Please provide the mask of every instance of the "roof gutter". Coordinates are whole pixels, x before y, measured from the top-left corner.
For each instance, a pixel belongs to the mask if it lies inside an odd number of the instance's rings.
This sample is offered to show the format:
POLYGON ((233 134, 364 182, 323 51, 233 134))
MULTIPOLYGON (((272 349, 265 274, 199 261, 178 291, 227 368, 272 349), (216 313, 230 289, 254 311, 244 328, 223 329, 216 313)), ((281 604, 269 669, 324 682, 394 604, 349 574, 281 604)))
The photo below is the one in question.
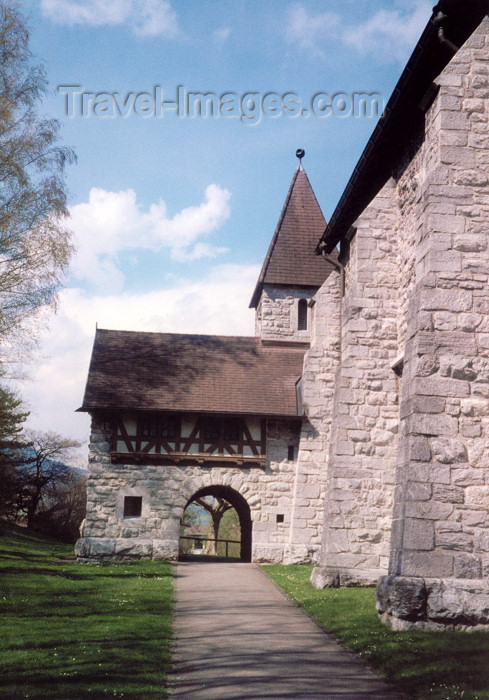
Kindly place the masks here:
POLYGON ((441 0, 434 8, 433 14, 411 56, 362 154, 316 249, 316 254, 330 253, 370 202, 385 184, 401 161, 407 146, 413 139, 424 117, 424 98, 433 88, 433 82, 451 60, 454 54, 475 30, 489 11, 489 0, 441 0))
POLYGON ((438 4, 433 10, 434 13, 438 9, 438 12, 436 16, 432 17, 431 21, 435 27, 438 27, 438 38, 441 44, 448 47, 454 54, 458 51, 460 47, 455 44, 451 41, 445 36, 445 31, 444 26, 445 22, 448 18, 448 15, 440 9, 438 4))

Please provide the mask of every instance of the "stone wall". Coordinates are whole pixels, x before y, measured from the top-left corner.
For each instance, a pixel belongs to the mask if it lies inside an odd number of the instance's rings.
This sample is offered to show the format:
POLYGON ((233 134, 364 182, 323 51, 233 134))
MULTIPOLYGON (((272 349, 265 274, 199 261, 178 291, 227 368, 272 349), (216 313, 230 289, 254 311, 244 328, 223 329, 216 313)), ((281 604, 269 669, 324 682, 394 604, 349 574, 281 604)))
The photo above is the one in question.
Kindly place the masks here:
POLYGON ((308 330, 298 330, 298 299, 312 299, 318 287, 299 288, 276 286, 265 284, 256 311, 255 335, 265 341, 282 341, 309 343, 311 338, 311 311, 308 307, 308 330))
MULTIPOLYGON (((94 418, 92 422, 89 469, 87 515, 76 549, 78 557, 88 559, 111 558, 155 558, 174 559, 178 557, 180 520, 188 500, 200 489, 211 486, 229 486, 243 497, 250 507, 252 523, 252 560, 259 562, 281 562, 293 556, 294 561, 312 561, 319 546, 322 503, 319 495, 311 494, 306 508, 297 501, 297 490, 301 472, 297 467, 297 459, 288 460, 289 446, 299 446, 300 427, 296 421, 269 421, 267 432, 267 465, 265 469, 232 467, 174 466, 112 464, 110 457, 110 435, 104 431, 103 423, 94 418), (140 496, 143 500, 143 511, 140 518, 124 518, 122 505, 125 496, 140 496), (314 522, 310 537, 303 537, 304 526, 298 527, 299 520, 307 528, 314 522), (292 512, 296 513, 295 534, 291 534, 292 512), (316 547, 303 547, 306 541, 316 542, 316 547), (277 522, 277 515, 283 516, 283 522, 277 522), (297 516, 297 508, 302 508, 301 514, 297 516)), ((312 489, 311 476, 308 485, 312 489)))
POLYGON ((433 628, 446 624, 461 627, 489 624, 489 591, 489 469, 489 253, 488 249, 489 193, 489 23, 486 19, 441 75, 439 92, 426 117, 426 138, 419 153, 399 179, 399 187, 417 188, 412 206, 401 209, 401 236, 415 234, 416 254, 413 279, 408 283, 410 288, 400 412, 400 434, 389 576, 382 578, 378 588, 378 607, 385 621, 397 629, 410 627, 433 628))
POLYGON ((339 257, 345 266, 346 282, 345 294, 341 302, 341 360, 337 376, 327 477, 326 500, 321 565, 314 573, 313 582, 316 586, 373 584, 381 574, 387 572, 393 494, 394 470, 398 423, 398 390, 396 377, 391 368, 398 354, 397 333, 397 293, 398 271, 396 242, 393 233, 397 230, 398 216, 394 182, 389 182, 356 222, 356 234, 351 242, 348 257, 339 257))
POLYGON ((285 563, 295 563, 309 560, 318 561, 322 537, 324 505, 327 473, 325 468, 329 449, 334 390, 340 350, 339 334, 340 312, 339 304, 341 297, 339 273, 333 272, 315 297, 311 315, 311 345, 305 356, 302 383, 303 408, 307 418, 303 423, 300 438, 299 453, 296 466, 297 474, 291 515, 290 542, 286 552, 285 563))

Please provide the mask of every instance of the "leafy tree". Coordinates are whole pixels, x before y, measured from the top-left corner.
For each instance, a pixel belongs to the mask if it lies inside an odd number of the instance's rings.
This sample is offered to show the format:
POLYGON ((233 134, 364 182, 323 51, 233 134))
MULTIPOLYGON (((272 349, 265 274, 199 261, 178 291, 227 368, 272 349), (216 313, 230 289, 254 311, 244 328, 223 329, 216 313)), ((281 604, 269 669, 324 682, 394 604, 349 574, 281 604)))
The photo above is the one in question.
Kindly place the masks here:
POLYGON ((67 484, 72 470, 65 462, 74 456, 74 448, 81 447, 81 442, 64 438, 57 434, 49 432, 45 433, 30 431, 25 433, 29 445, 24 451, 24 460, 22 465, 17 471, 19 484, 17 505, 18 511, 26 513, 27 519, 27 527, 35 528, 36 516, 44 499, 52 499, 56 490, 67 484))
POLYGON ((69 233, 62 223, 67 214, 64 174, 65 165, 75 159, 72 150, 58 145, 59 124, 57 120, 41 118, 36 111, 42 98, 47 92, 47 81, 43 66, 34 63, 29 47, 29 32, 24 19, 14 3, 9 0, 0 0, 0 335, 4 355, 7 345, 4 340, 18 337, 30 318, 42 307, 54 304, 62 275, 68 265, 72 250, 69 233))
POLYGON ((197 503, 191 502, 186 508, 184 512, 181 524, 181 528, 184 529, 190 528, 197 525, 201 522, 202 518, 202 512, 200 508, 195 504, 197 503))
MULTIPOLYGON (((194 502, 188 504, 184 511, 180 526, 180 537, 186 537, 205 536, 206 532, 206 527, 208 520, 208 513, 194 502)), ((182 553, 187 554, 191 553, 196 548, 198 548, 198 539, 182 539, 180 543, 180 549, 182 553)))
POLYGON ((26 446, 21 437, 21 432, 28 413, 21 408, 23 401, 13 392, 0 385, 0 518, 14 518, 16 514, 17 493, 19 485, 18 481, 17 468, 23 461, 22 449, 26 446))
MULTIPOLYGON (((32 326, 40 317, 40 310, 54 305, 63 274, 67 267, 73 250, 69 233, 63 224, 67 214, 64 167, 75 159, 73 151, 58 144, 59 124, 56 120, 44 118, 38 114, 40 102, 47 93, 47 80, 43 66, 35 62, 29 47, 29 30, 15 0, 0 0, 0 379, 5 375, 6 362, 19 357, 18 346, 22 342, 22 361, 35 341, 32 326)), ((65 467, 56 459, 76 444, 51 434, 42 439, 34 435, 31 449, 26 447, 21 438, 22 423, 28 415, 20 409, 20 400, 6 389, 0 388, 0 516, 15 517, 19 510, 27 513, 28 523, 33 519, 48 486, 63 481, 65 467)))
POLYGON ((34 517, 34 528, 70 543, 74 543, 78 539, 80 526, 86 514, 86 490, 87 474, 80 469, 68 469, 62 480, 53 480, 46 488, 42 498, 42 502, 34 517))
POLYGON ((215 554, 217 553, 217 541, 219 537, 219 531, 221 520, 226 512, 233 506, 220 496, 203 496, 205 497, 195 499, 194 503, 204 509, 210 515, 211 521, 211 535, 213 542, 207 543, 205 550, 206 553, 215 554))
POLYGON ((221 522, 219 532, 220 539, 230 540, 234 540, 235 542, 228 544, 228 554, 232 557, 239 557, 241 552, 241 528, 238 514, 235 508, 230 508, 224 515, 221 522))

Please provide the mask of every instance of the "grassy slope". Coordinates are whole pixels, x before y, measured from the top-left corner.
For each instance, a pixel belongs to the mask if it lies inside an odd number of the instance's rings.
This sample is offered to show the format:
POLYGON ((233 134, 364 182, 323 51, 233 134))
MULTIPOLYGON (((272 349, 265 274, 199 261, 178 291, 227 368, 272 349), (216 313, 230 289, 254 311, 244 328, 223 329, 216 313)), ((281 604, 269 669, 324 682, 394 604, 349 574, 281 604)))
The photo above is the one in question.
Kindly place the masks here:
POLYGON ((59 561, 59 557, 72 555, 72 548, 19 528, 3 527, 0 534, 0 698, 89 698, 106 697, 165 698, 165 672, 169 657, 173 592, 171 564, 163 562, 141 562, 100 565, 77 564, 59 561))
POLYGON ((375 590, 371 588, 354 588, 315 590, 309 583, 312 566, 263 566, 264 571, 292 598, 339 639, 347 647, 354 650, 403 690, 418 699, 439 700, 489 698, 489 634, 485 632, 393 632, 380 623, 375 610, 375 590))

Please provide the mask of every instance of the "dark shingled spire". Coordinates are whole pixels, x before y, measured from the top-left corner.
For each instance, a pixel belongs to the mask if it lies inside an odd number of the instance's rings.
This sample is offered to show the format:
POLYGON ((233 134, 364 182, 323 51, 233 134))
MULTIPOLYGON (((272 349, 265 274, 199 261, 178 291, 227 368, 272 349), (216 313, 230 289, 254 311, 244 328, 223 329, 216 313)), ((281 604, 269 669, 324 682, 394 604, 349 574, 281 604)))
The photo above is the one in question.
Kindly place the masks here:
POLYGON ((316 245, 324 232, 326 223, 306 173, 303 169, 296 169, 285 202, 250 303, 251 308, 257 308, 264 284, 278 285, 292 287, 320 287, 331 271, 331 267, 320 257, 315 254, 316 245))

